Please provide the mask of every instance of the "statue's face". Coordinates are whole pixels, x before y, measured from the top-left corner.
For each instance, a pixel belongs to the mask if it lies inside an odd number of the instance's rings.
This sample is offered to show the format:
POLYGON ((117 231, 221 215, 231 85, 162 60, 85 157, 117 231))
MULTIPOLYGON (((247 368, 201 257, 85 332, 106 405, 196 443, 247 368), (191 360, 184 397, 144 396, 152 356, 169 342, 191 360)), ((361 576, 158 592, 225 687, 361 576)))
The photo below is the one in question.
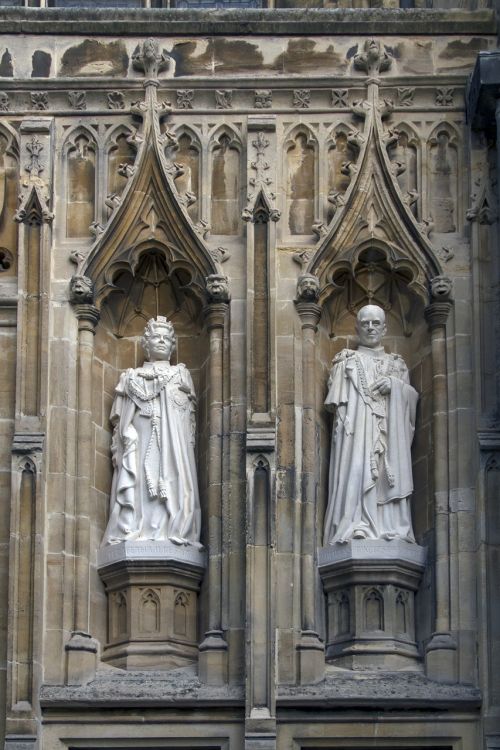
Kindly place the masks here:
POLYGON ((174 347, 174 342, 168 329, 162 326, 155 326, 145 345, 145 351, 147 356, 150 361, 169 361, 174 347))
POLYGON ((385 320, 385 314, 383 310, 377 306, 373 305, 367 305, 359 311, 356 323, 356 329, 361 345, 372 348, 379 345, 387 331, 385 320))
POLYGON ((299 281, 299 292, 301 296, 308 299, 312 299, 316 297, 319 291, 318 287, 318 283, 316 278, 311 276, 303 276, 299 281))

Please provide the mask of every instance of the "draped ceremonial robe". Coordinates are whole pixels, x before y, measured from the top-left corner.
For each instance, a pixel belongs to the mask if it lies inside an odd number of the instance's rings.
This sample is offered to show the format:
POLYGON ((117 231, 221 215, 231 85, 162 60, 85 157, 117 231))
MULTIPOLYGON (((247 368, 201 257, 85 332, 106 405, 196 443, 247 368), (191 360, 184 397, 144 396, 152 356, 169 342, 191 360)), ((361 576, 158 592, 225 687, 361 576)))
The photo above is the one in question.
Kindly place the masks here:
POLYGON ((415 417, 418 394, 410 384, 406 365, 399 355, 385 353, 383 348, 372 349, 360 346, 357 351, 345 349, 334 358, 325 406, 334 412, 330 462, 328 503, 325 522, 324 545, 345 542, 352 538, 389 538, 400 537, 414 543, 409 500, 413 490, 411 447, 415 426, 415 417), (391 389, 390 394, 382 395, 371 388, 381 377, 390 377, 391 389))

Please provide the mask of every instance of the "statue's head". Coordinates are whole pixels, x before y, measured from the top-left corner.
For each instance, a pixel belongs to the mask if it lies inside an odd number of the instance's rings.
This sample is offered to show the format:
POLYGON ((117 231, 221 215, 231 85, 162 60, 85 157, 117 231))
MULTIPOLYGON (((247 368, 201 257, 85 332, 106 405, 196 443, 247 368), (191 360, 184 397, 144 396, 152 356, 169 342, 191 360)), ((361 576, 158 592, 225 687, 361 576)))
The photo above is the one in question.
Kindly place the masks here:
POLYGON ((317 302, 320 291, 319 279, 314 275, 310 273, 304 273, 299 276, 297 284, 297 295, 299 299, 310 302, 317 302))
POLYGON ((175 350, 175 334, 173 326, 163 315, 149 320, 145 328, 141 342, 145 353, 146 359, 150 361, 170 361, 171 356, 175 350))
POLYGON ((371 348, 378 347, 387 331, 384 309, 376 305, 369 304, 364 306, 358 311, 356 323, 356 330, 361 345, 371 348))
POLYGON ((70 281, 70 301, 75 304, 93 303, 93 283, 91 279, 83 275, 74 275, 70 281))

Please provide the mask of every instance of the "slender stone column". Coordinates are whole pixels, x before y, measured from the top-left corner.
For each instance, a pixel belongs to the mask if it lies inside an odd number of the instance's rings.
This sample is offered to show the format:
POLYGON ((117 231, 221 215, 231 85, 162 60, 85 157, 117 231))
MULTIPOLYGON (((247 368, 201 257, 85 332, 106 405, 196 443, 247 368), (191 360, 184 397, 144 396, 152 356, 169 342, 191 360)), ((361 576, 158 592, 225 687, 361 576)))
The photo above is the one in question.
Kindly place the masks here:
POLYGON ((308 276, 307 281, 314 289, 304 288, 303 276, 299 280, 296 307, 302 326, 302 444, 303 448, 302 469, 301 548, 301 634, 297 645, 298 663, 298 680, 300 684, 308 684, 320 681, 324 675, 324 645, 317 632, 315 599, 316 587, 315 554, 316 543, 315 524, 315 516, 317 481, 316 397, 315 367, 316 363, 316 337, 317 327, 321 314, 321 308, 316 302, 319 290, 319 283, 315 277, 308 276))
POLYGON ((456 643, 450 632, 450 570, 449 535, 448 414, 446 336, 446 323, 452 304, 449 298, 451 291, 451 282, 444 277, 436 277, 432 282, 432 301, 425 311, 426 318, 431 335, 431 348, 433 375, 433 456, 435 519, 435 559, 436 613, 435 630, 426 650, 426 663, 428 676, 441 682, 455 682, 457 678, 456 653, 456 643))
POLYGON ((208 518, 208 628, 203 641, 199 647, 199 672, 200 680, 211 685, 221 685, 227 683, 227 644, 224 638, 222 627, 222 477, 223 445, 223 368, 224 328, 228 306, 228 296, 226 288, 226 294, 213 298, 205 308, 206 326, 210 341, 208 400, 209 429, 207 462, 208 482, 207 498, 208 518))
POLYGON ((92 447, 92 367, 95 327, 99 319, 99 311, 92 303, 92 282, 84 277, 74 277, 72 281, 71 297, 78 320, 77 423, 77 461, 75 539, 75 557, 73 601, 74 607, 72 636, 66 645, 67 659, 67 684, 78 684, 86 682, 95 672, 96 665, 97 643, 90 635, 90 567, 89 563, 90 545, 90 514, 91 480, 93 462, 92 447), (84 292, 77 289, 80 283, 84 292))

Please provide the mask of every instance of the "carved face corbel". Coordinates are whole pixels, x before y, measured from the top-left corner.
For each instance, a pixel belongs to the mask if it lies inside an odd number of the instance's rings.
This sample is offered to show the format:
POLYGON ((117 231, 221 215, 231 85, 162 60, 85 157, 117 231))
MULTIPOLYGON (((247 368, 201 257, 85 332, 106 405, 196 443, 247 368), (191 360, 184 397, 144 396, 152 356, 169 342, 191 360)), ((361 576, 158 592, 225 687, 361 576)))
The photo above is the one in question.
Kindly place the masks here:
POLYGON ((229 302, 230 298, 228 278, 221 274, 212 274, 207 277, 206 282, 207 295, 210 302, 229 302))
POLYGON ((297 286, 297 297, 299 301, 312 302, 316 303, 318 301, 320 292, 320 285, 319 280, 315 275, 308 273, 299 275, 297 286))
POLYGON ((94 300, 94 286, 92 281, 90 278, 83 275, 74 275, 70 281, 70 302, 73 304, 93 304, 94 300))

